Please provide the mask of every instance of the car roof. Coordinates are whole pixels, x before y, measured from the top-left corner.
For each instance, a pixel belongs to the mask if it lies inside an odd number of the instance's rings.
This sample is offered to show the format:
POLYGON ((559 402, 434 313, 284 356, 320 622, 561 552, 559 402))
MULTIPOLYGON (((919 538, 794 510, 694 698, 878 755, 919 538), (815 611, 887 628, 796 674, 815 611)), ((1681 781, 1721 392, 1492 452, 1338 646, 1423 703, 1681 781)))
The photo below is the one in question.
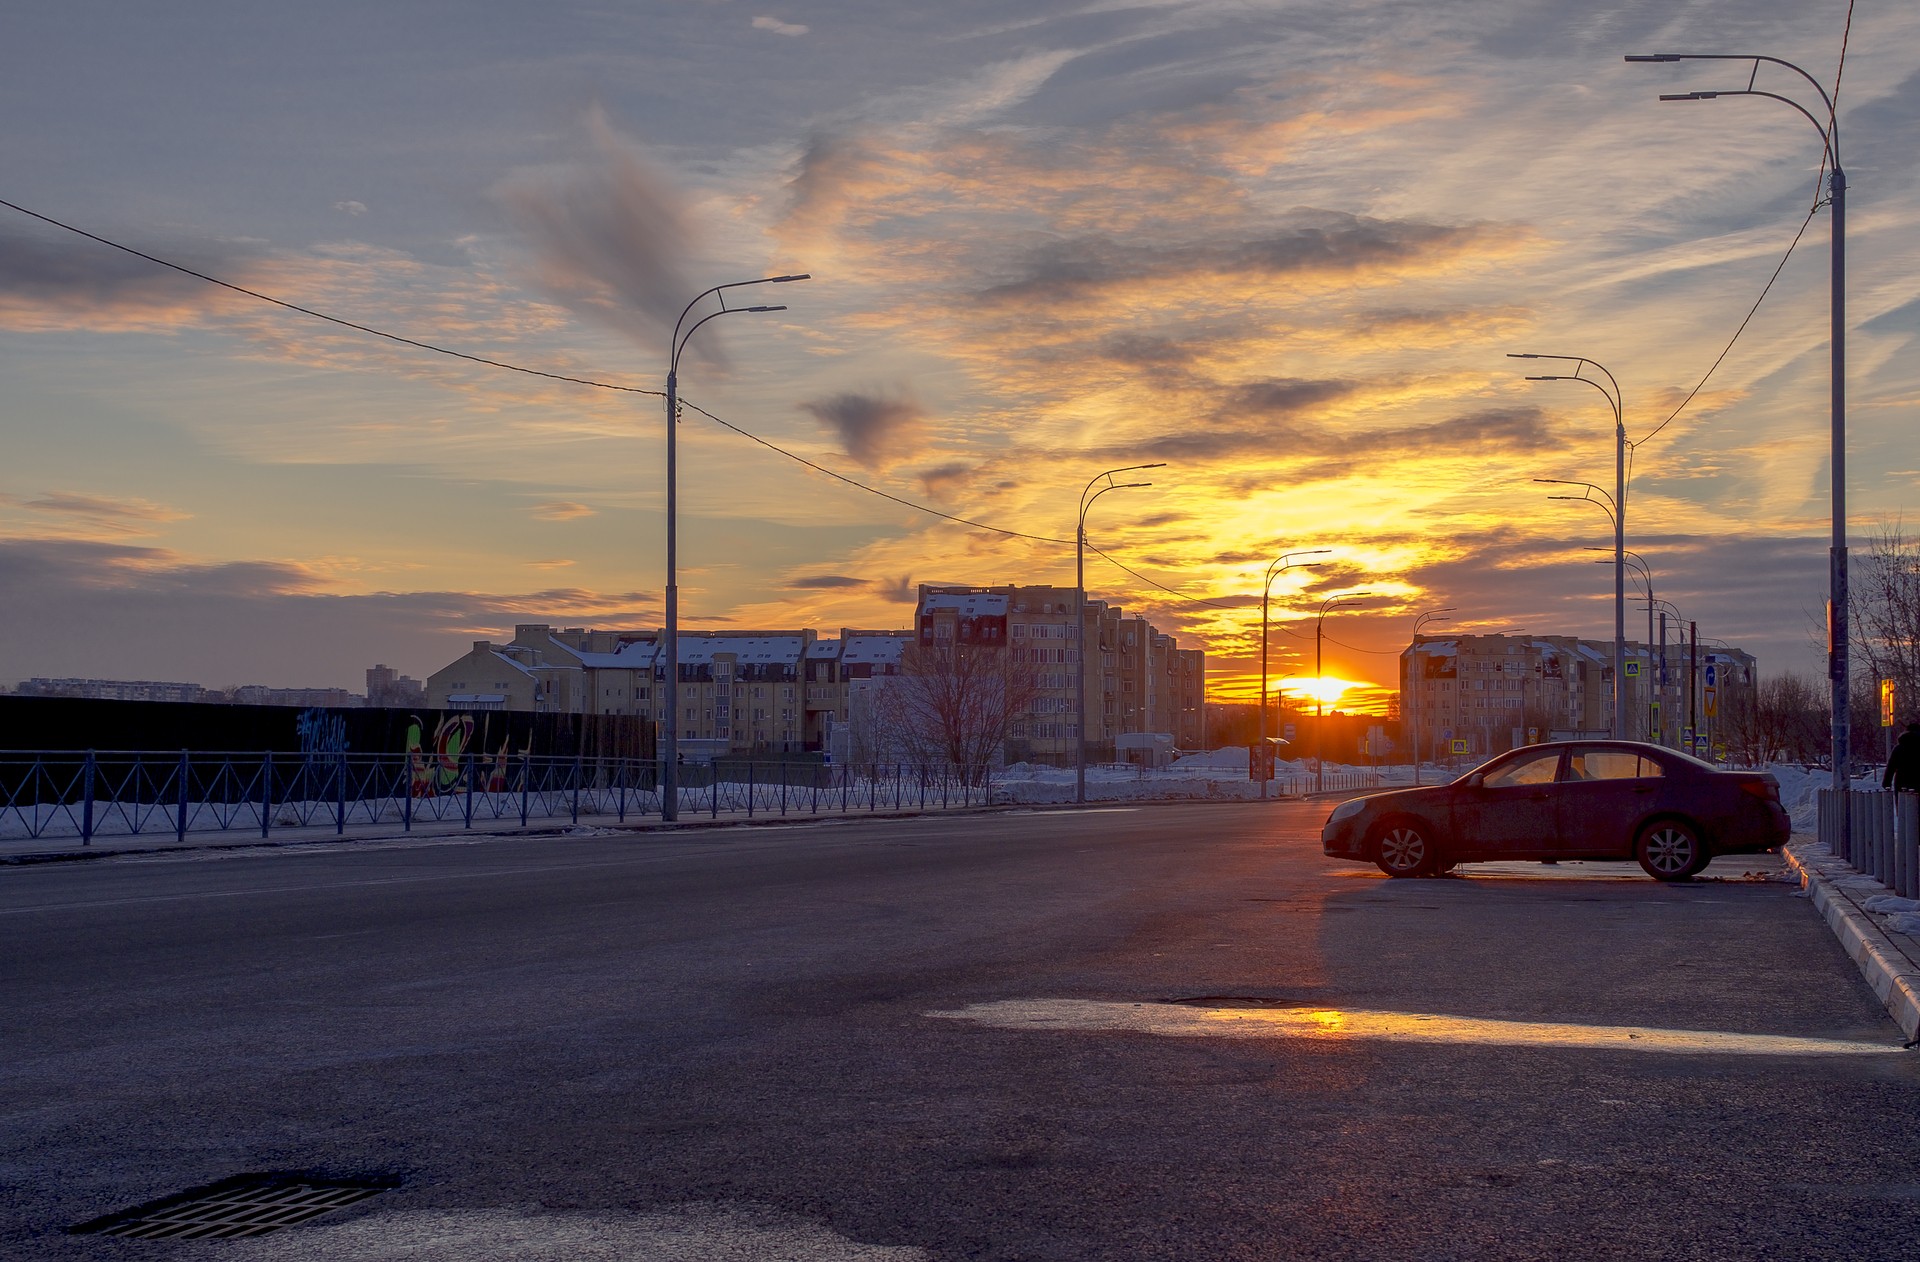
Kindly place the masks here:
POLYGON ((1695 769, 1719 772, 1724 770, 1686 752, 1646 742, 1605 738, 1591 738, 1548 742, 1518 747, 1509 753, 1517 754, 1532 750, 1566 750, 1574 748, 1609 748, 1676 760, 1695 769))

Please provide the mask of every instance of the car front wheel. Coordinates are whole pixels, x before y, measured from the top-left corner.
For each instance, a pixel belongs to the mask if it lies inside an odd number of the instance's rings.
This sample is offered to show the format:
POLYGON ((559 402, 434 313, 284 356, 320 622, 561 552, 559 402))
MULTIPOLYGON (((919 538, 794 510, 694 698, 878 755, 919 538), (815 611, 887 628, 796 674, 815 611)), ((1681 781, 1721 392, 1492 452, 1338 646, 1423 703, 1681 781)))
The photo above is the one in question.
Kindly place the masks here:
POLYGON ((1424 875, 1434 869, 1437 857, 1433 840, 1426 826, 1415 821, 1399 820, 1389 822, 1378 831, 1373 846, 1374 861, 1388 877, 1411 877, 1424 875))
POLYGON ((1704 868, 1709 857, 1697 829, 1685 822, 1676 820, 1663 820, 1648 826, 1642 833, 1635 846, 1635 856, 1643 870, 1656 879, 1669 882, 1687 880, 1704 868))

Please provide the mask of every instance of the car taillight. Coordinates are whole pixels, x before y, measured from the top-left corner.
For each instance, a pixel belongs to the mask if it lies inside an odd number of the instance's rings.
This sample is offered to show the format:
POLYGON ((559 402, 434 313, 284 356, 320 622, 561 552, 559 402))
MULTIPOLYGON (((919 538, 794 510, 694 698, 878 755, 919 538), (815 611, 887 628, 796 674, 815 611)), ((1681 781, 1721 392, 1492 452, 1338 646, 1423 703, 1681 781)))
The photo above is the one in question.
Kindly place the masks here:
POLYGON ((1742 782, 1741 787, 1743 791, 1770 802, 1779 802, 1779 791, 1777 783, 1770 780, 1750 780, 1742 782))

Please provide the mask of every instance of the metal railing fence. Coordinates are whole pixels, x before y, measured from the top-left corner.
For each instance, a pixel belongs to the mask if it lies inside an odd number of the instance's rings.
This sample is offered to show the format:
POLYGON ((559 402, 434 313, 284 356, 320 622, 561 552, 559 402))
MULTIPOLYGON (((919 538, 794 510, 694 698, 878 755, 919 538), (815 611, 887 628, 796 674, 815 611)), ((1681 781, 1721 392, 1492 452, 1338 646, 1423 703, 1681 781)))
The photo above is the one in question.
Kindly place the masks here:
MULTIPOLYGON (((98 836, 246 832, 265 838, 288 828, 344 834, 349 827, 398 825, 403 833, 420 826, 472 828, 510 822, 661 817, 659 766, 652 760, 535 755, 326 753, 57 751, 0 755, 0 839, 71 839, 88 846, 98 836)), ((682 766, 679 802, 681 818, 951 809, 995 804, 1003 798, 990 767, 728 761, 682 766)))
POLYGON ((1846 790, 1818 789, 1818 839, 1834 855, 1904 897, 1920 899, 1920 794, 1879 790, 1846 790))

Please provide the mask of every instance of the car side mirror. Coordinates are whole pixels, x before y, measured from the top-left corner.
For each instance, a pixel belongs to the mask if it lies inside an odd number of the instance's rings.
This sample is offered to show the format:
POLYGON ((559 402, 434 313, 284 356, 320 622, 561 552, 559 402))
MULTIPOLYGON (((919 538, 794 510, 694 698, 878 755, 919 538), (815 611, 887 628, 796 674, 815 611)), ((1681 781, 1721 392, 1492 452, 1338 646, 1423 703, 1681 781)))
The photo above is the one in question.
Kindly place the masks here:
POLYGON ((1467 782, 1468 787, 1477 788, 1484 787, 1485 777, 1483 773, 1476 772, 1469 775, 1467 782))

